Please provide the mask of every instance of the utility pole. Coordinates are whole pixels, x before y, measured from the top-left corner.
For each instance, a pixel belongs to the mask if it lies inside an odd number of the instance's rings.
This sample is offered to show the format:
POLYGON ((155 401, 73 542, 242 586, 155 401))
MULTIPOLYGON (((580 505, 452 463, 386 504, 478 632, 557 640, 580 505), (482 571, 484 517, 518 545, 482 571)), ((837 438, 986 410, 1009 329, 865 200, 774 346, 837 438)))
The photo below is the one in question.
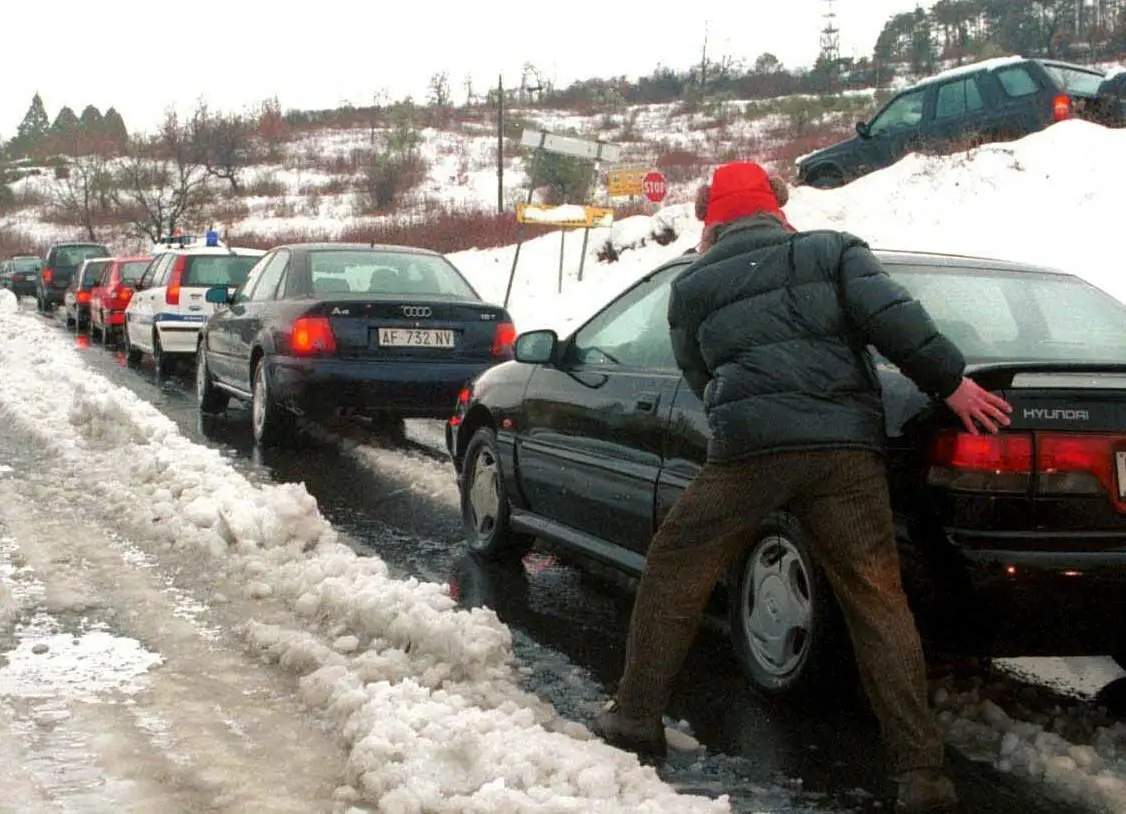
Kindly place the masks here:
POLYGON ((836 24, 836 15, 834 9, 834 0, 825 0, 826 12, 823 17, 827 23, 820 33, 820 59, 826 72, 827 93, 834 94, 834 81, 840 68, 840 31, 836 24))
POLYGON ((707 56, 710 21, 705 20, 705 28, 702 49, 702 55, 700 73, 700 93, 701 99, 704 97, 706 90, 708 63, 708 56, 707 56))
POLYGON ((497 162, 498 196, 497 200, 498 214, 504 214, 505 210, 504 189, 504 97, 503 74, 499 74, 497 92, 497 162))

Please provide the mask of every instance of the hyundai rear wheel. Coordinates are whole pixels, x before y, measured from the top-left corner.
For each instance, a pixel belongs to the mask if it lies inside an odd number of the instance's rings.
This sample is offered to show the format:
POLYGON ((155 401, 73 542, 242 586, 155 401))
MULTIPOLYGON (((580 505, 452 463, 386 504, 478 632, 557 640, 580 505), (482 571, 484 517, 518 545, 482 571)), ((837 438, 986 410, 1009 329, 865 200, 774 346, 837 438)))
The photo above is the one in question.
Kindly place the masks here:
POLYGON ((814 564, 809 540, 798 522, 789 515, 779 515, 768 519, 739 565, 728 596, 728 612, 733 646, 740 666, 756 692, 767 697, 797 697, 809 695, 825 685, 825 679, 835 674, 842 635, 839 612, 827 581, 814 564))

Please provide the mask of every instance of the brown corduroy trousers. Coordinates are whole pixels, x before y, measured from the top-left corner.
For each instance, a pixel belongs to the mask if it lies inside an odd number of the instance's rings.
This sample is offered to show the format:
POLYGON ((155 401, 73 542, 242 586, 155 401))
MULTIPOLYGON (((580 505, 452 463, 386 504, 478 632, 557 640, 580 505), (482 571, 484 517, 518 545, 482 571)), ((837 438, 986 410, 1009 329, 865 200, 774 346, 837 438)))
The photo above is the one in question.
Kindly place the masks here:
POLYGON ((696 633, 701 615, 717 582, 752 540, 766 514, 785 505, 798 518, 812 539, 816 561, 826 575, 842 609, 854 647, 861 681, 879 722, 893 772, 942 766, 943 740, 928 709, 925 667, 918 633, 903 590, 884 461, 877 453, 863 450, 811 450, 766 454, 732 465, 707 464, 669 512, 650 544, 632 615, 624 672, 616 694, 621 713, 632 721, 659 720, 696 633))

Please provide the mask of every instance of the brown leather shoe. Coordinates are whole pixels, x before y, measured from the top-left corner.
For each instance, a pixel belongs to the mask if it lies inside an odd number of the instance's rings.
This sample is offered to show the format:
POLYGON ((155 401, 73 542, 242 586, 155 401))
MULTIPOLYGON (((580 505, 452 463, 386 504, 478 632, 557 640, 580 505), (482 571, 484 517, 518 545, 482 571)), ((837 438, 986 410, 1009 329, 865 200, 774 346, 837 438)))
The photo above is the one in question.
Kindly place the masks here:
POLYGON ((612 700, 597 717, 592 728, 593 732, 610 745, 636 753, 644 762, 663 761, 667 756, 667 744, 663 723, 659 718, 656 722, 650 720, 642 721, 627 718, 622 712, 616 700, 612 700))
POLYGON ((955 814, 959 811, 957 795, 952 781, 940 771, 935 769, 916 769, 904 773, 898 779, 898 794, 896 808, 897 814, 955 814))

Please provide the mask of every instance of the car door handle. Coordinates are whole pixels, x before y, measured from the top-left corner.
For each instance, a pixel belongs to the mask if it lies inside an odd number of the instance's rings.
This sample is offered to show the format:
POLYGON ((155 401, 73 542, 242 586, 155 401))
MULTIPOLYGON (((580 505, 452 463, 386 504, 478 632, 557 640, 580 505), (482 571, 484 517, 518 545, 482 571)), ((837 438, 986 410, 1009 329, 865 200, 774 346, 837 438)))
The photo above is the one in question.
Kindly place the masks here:
POLYGON ((644 392, 638 395, 635 404, 636 408, 642 411, 653 411, 656 407, 659 401, 659 393, 655 392, 644 392))

